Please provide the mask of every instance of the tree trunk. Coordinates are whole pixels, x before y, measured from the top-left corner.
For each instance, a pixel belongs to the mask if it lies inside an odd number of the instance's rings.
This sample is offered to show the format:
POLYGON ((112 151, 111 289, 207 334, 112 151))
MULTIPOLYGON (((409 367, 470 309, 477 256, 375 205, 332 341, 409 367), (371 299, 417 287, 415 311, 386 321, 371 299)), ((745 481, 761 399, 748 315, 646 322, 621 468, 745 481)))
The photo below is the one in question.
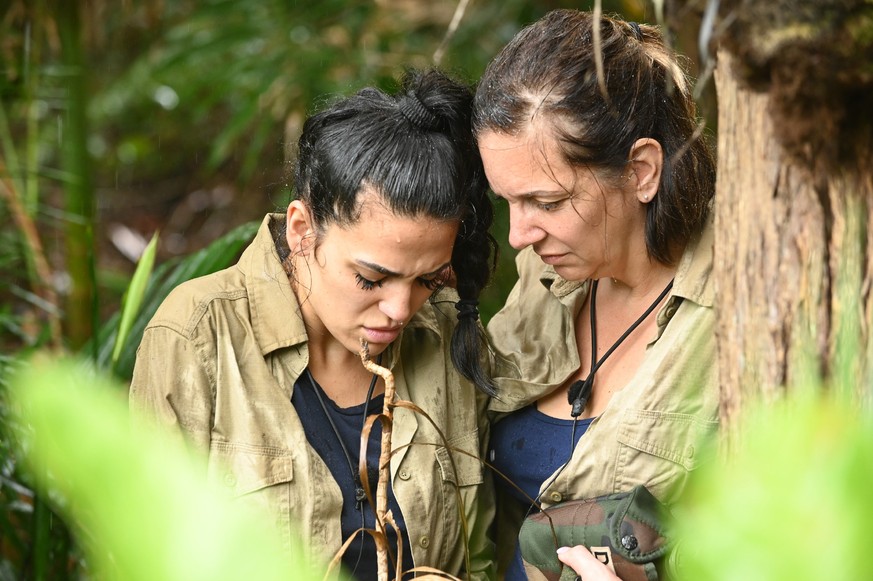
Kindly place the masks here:
POLYGON ((721 50, 715 78, 719 102, 718 173, 715 214, 716 238, 714 274, 718 304, 718 359, 721 387, 721 416, 728 453, 739 441, 738 421, 755 400, 769 402, 797 389, 839 388, 868 401, 872 346, 869 341, 871 316, 870 285, 873 278, 867 232, 873 218, 869 201, 873 192, 873 181, 866 167, 822 177, 784 156, 774 134, 767 94, 755 93, 739 84, 731 68, 731 56, 721 50))

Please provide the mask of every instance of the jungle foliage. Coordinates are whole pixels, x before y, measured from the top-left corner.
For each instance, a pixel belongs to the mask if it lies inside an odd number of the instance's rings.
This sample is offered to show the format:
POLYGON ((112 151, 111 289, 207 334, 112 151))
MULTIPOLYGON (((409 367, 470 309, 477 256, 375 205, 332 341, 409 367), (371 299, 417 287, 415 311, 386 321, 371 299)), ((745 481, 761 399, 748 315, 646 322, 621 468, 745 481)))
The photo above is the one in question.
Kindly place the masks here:
MULTIPOLYGON (((74 354, 123 383, 130 377, 136 347, 144 325, 168 291, 182 281, 229 266, 254 232, 253 220, 287 203, 290 194, 286 172, 303 118, 330 99, 369 84, 390 87, 403 68, 438 65, 473 83, 488 60, 520 27, 550 9, 577 3, 555 1, 418 2, 413 0, 300 2, 223 0, 171 0, 136 2, 41 0, 12 0, 0 5, 0 218, 9 226, 0 231, 0 429, 0 579, 56 579, 88 577, 79 543, 71 537, 49 487, 37 495, 33 475, 22 468, 6 431, 11 421, 7 387, 17 373, 32 371, 34 353, 74 354)), ((487 314, 497 309, 515 274, 507 246, 496 282, 482 310, 487 314)), ((642 14, 640 2, 612 2, 610 9, 642 14)))

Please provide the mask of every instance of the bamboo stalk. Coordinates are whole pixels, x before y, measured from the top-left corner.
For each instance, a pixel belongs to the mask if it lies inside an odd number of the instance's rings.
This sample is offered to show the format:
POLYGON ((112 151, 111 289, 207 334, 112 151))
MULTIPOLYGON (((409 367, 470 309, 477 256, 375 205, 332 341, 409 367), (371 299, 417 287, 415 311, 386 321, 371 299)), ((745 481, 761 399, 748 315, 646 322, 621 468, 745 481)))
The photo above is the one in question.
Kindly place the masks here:
MULTIPOLYGON (((55 1, 53 5, 61 44, 61 54, 66 74, 67 106, 63 136, 62 156, 64 168, 72 178, 65 185, 65 209, 69 217, 66 225, 65 244, 67 251, 67 267, 71 282, 71 288, 67 297, 65 313, 66 336, 72 349, 77 350, 87 343, 98 325, 98 306, 96 302, 96 281, 95 252, 93 237, 95 200, 91 179, 90 159, 87 147, 87 94, 85 81, 86 67, 81 40, 80 13, 81 4, 77 2, 55 1)), ((94 351, 91 355, 96 359, 96 342, 92 342, 94 351)))

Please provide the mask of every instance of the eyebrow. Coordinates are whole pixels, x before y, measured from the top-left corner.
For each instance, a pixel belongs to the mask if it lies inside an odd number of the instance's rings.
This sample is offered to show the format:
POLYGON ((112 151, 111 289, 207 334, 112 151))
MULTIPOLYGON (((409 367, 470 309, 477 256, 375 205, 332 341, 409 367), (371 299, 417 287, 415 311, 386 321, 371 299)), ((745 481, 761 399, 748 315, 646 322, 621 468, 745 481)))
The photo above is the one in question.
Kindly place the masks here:
MULTIPOLYGON (((533 191, 525 192, 518 194, 510 194, 510 197, 520 199, 525 199, 541 197, 558 197, 564 195, 569 196, 570 194, 564 190, 553 190, 549 191, 543 190, 537 190, 533 191)), ((503 198, 507 197, 503 194, 497 193, 492 187, 491 189, 492 192, 496 197, 503 198)))
MULTIPOLYGON (((387 276, 392 276, 402 278, 406 276, 401 273, 395 272, 375 263, 356 259, 354 262, 361 266, 387 276)), ((435 275, 450 267, 451 263, 447 262, 430 273, 426 273, 419 276, 428 276, 435 275)))

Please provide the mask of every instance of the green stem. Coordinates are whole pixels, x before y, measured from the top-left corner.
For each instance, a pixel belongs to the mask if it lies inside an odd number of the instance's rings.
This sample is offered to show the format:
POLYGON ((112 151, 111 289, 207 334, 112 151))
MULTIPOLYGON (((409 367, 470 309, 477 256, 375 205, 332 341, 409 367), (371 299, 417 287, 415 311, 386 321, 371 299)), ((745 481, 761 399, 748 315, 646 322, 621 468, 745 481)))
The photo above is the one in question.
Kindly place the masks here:
POLYGON ((51 521, 52 515, 51 511, 39 495, 34 495, 34 521, 33 544, 33 577, 34 581, 46 581, 50 578, 51 560, 51 521))
POLYGON ((65 235, 65 245, 68 250, 67 263, 71 284, 66 306, 66 335, 72 349, 77 350, 87 342, 96 327, 94 321, 97 316, 94 306, 96 302, 93 232, 94 210, 94 194, 91 181, 90 162, 87 146, 87 103, 84 59, 80 35, 79 12, 80 3, 63 0, 55 0, 55 11, 62 51, 62 59, 68 75, 67 84, 67 113, 63 136, 63 158, 65 169, 71 177, 65 188, 65 204, 68 218, 65 235))
POLYGON ((32 13, 30 32, 29 53, 26 57, 27 63, 25 79, 26 127, 24 178, 23 201, 28 214, 33 218, 36 214, 38 203, 38 185, 39 127, 37 89, 39 82, 39 68, 41 60, 41 52, 43 40, 43 28, 40 24, 47 22, 43 0, 34 0, 32 7, 32 13))

